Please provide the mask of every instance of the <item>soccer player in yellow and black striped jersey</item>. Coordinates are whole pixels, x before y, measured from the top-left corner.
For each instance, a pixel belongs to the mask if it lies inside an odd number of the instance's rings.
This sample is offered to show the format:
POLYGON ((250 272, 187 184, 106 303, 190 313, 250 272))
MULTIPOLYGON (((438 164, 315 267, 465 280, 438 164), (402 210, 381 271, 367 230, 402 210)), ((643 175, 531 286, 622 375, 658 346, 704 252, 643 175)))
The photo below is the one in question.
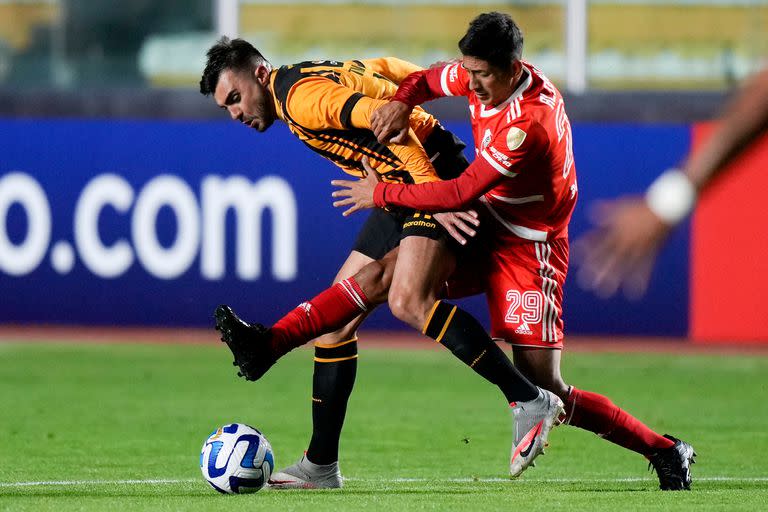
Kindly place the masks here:
POLYGON ((311 149, 335 163, 347 173, 359 177, 363 175, 361 156, 367 156, 383 181, 421 183, 438 179, 433 167, 425 157, 421 141, 427 141, 430 135, 439 125, 436 119, 422 110, 416 111, 411 119, 413 135, 405 145, 384 145, 378 142, 370 130, 370 114, 396 91, 396 81, 418 67, 399 59, 383 58, 363 61, 322 61, 308 62, 282 67, 270 74, 269 86, 278 118, 286 122, 290 130, 311 149))
MULTIPOLYGON (((342 483, 337 461, 339 438, 356 371, 356 328, 375 305, 388 300, 393 314, 437 340, 480 375, 498 386, 509 402, 532 400, 539 391, 514 368, 476 320, 461 310, 445 315, 433 308, 445 282, 455 268, 460 245, 450 242, 451 237, 462 243, 475 234, 477 222, 475 212, 453 212, 424 215, 414 212, 374 210, 362 229, 350 255, 337 274, 334 286, 296 308, 269 329, 243 322, 225 305, 216 310, 217 327, 231 350, 242 375, 251 381, 260 378, 282 354, 316 337, 313 389, 313 436, 305 457, 297 464, 274 474, 271 483, 278 487, 340 487, 342 483), (433 309, 426 326, 414 322, 413 310, 433 309), (334 329, 340 330, 318 338, 334 329)), ((337 164, 346 174, 364 176, 364 158, 384 182, 419 183, 455 177, 469 165, 461 152, 465 144, 441 127, 435 118, 418 108, 411 117, 408 137, 404 144, 380 144, 371 131, 370 114, 395 94, 399 81, 419 67, 393 57, 369 60, 304 62, 274 69, 254 47, 244 40, 223 38, 209 50, 207 65, 200 83, 201 93, 209 95, 237 121, 263 132, 279 119, 312 150, 337 164)))

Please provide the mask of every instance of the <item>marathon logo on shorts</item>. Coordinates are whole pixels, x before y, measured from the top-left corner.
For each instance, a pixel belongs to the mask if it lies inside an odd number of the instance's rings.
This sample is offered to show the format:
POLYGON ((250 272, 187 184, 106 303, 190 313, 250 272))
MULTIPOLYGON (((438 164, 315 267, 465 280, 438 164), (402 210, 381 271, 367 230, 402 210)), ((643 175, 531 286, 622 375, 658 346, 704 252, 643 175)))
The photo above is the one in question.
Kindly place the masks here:
POLYGON ((532 331, 527 323, 528 322, 524 322, 514 331, 516 334, 527 335, 532 335, 534 331, 532 331))
POLYGON ((432 214, 417 211, 410 217, 405 220, 402 227, 402 237, 419 236, 429 238, 435 240, 440 240, 444 231, 436 222, 433 218, 432 214))
POLYGON ((403 229, 411 227, 422 227, 426 228, 433 229, 437 227, 435 223, 423 220, 413 220, 407 222, 403 224, 403 229))

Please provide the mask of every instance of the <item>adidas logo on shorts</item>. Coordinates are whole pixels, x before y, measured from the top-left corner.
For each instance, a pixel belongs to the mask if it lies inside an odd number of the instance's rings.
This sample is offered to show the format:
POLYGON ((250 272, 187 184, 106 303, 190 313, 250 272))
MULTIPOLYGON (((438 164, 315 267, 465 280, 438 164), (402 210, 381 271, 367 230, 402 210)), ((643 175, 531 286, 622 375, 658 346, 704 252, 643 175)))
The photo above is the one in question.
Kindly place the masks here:
POLYGON ((532 335, 533 333, 529 326, 528 326, 527 322, 523 322, 515 331, 516 334, 532 335))

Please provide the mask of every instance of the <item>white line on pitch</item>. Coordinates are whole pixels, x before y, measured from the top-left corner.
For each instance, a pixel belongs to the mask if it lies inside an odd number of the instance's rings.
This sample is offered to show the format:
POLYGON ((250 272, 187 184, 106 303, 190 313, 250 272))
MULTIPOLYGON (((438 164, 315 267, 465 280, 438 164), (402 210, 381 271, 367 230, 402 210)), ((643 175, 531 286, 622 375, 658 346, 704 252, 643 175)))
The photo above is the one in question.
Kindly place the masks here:
POLYGON ((38 481, 16 482, 0 482, 0 487, 18 487, 41 486, 48 486, 93 485, 100 485, 121 484, 125 485, 146 484, 172 484, 192 482, 198 481, 200 479, 129 479, 127 480, 76 480, 68 481, 64 480, 58 481, 38 481))
MULTIPOLYGON (((201 481, 201 479, 137 479, 115 480, 76 480, 9 482, 0 482, 0 488, 43 486, 105 485, 142 485, 187 483, 201 481)), ((404 477, 387 479, 383 478, 357 478, 353 477, 344 480, 352 482, 391 483, 483 483, 512 482, 509 478, 455 478, 449 479, 411 478, 404 477)), ((514 484, 528 483, 532 484, 543 483, 611 483, 652 482, 654 478, 648 477, 646 478, 595 478, 591 479, 561 478, 528 479, 514 480, 514 484)), ((739 477, 716 476, 712 477, 696 477, 693 482, 768 482, 768 477, 739 477)))
MULTIPOLYGON (((467 483, 480 482, 484 483, 507 482, 513 482, 514 484, 529 483, 590 483, 615 482, 617 483, 655 481, 655 477, 613 478, 594 478, 590 479, 580 478, 553 478, 527 479, 513 480, 509 478, 443 478, 439 479, 423 478, 398 478, 386 479, 345 477, 345 481, 373 482, 384 483, 388 482, 401 483, 438 483, 442 482, 453 483, 467 483)), ((717 476, 713 477, 695 477, 694 482, 740 481, 747 482, 768 482, 768 477, 738 477, 717 476)))

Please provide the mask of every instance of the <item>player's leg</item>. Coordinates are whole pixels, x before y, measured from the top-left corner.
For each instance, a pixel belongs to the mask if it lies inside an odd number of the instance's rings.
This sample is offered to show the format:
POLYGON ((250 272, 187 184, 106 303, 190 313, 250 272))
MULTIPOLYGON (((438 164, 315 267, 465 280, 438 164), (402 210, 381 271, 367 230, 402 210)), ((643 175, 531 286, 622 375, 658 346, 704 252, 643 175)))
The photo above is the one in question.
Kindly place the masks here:
POLYGON ((224 305, 218 306, 215 313, 216 329, 220 331, 222 341, 226 343, 234 355, 234 364, 240 368, 238 375, 250 380, 258 380, 281 357, 291 350, 321 335, 338 329, 366 313, 374 306, 386 300, 386 296, 397 251, 393 250, 390 256, 366 265, 354 278, 345 279, 298 306, 282 318, 269 329, 260 324, 251 324, 239 318, 230 307, 224 305))
MULTIPOLYGON (((371 305, 379 304, 386 299, 397 253, 389 251, 399 243, 403 217, 376 209, 370 215, 358 236, 353 249, 375 260, 364 267, 354 276, 344 280, 310 300, 300 305, 280 320, 269 330, 258 324, 251 325, 239 319, 228 306, 220 306, 216 311, 216 328, 222 332, 222 340, 226 342, 235 356, 235 362, 240 368, 240 374, 251 380, 257 380, 285 353, 320 335, 337 329, 365 313, 371 305)), ((469 165, 462 152, 465 146, 462 141, 440 126, 436 126, 423 144, 440 178, 447 179, 457 176, 469 165)))
MULTIPOLYGON (((353 390, 357 367, 357 329, 368 313, 359 316, 339 330, 318 337, 314 343, 315 349, 312 400, 312 436, 307 450, 297 463, 276 472, 270 477, 270 487, 278 489, 315 488, 338 488, 343 486, 338 460, 339 441, 346 413, 348 399, 353 390)), ((351 277, 374 260, 370 257, 353 250, 334 279, 334 284, 351 277)))
MULTIPOLYGON (((312 407, 313 433, 306 455, 307 459, 318 465, 329 465, 338 462, 338 449, 340 436, 346 412, 348 399, 353 389, 357 367, 357 329, 369 312, 360 315, 341 329, 318 337, 314 343, 314 361, 312 407)), ((368 264, 374 261, 372 258, 354 250, 342 267, 334 280, 334 284, 353 276, 368 264)))
POLYGON ((393 315, 445 346, 458 358, 487 380, 497 385, 504 394, 508 402, 531 400, 538 395, 538 390, 516 370, 505 354, 491 339, 485 330, 473 316, 460 308, 445 301, 438 301, 438 295, 449 276, 453 273, 456 263, 455 257, 445 243, 425 236, 407 236, 402 241, 391 284, 388 302, 393 315))
POLYGON ((565 401, 566 416, 565 423, 593 432, 602 438, 643 455, 651 461, 658 473, 661 488, 665 490, 675 490, 690 489, 690 464, 694 462, 695 453, 690 445, 670 436, 662 436, 616 405, 607 397, 596 393, 578 389, 565 383, 560 372, 561 350, 535 348, 515 346, 514 351, 514 361, 516 366, 534 383, 557 394, 565 401))
POLYGON ((566 423, 591 431, 603 438, 630 450, 637 452, 648 457, 659 450, 671 447, 674 443, 653 431, 638 420, 617 406, 607 397, 591 392, 578 389, 565 383, 560 373, 561 350, 518 346, 513 346, 514 361, 519 370, 538 385, 555 393, 562 398, 566 405, 566 423))
POLYGON ((382 210, 374 210, 365 224, 355 245, 355 250, 374 260, 367 264, 352 277, 340 281, 311 299, 302 303, 278 321, 269 330, 260 324, 250 324, 242 320, 227 306, 219 306, 216 311, 216 329, 221 331, 221 338, 229 347, 235 358, 235 363, 240 369, 239 374, 249 380, 258 380, 278 359, 291 350, 317 337, 341 328, 386 299, 398 251, 388 247, 399 243, 401 221, 382 210), (369 242, 378 245, 386 255, 382 257, 363 249, 369 242))
MULTIPOLYGON (((562 410, 562 402, 553 394, 535 387, 515 369, 509 359, 472 315, 454 305, 436 298, 447 278, 456 268, 456 260, 452 251, 423 232, 425 223, 421 223, 421 231, 428 236, 408 236, 402 240, 390 291, 389 304, 393 314, 448 348, 457 357, 485 379, 499 387, 515 415, 515 433, 513 445, 522 454, 512 458, 509 471, 513 477, 519 476, 543 450, 550 430, 557 423, 562 410)), ((405 222, 404 235, 408 234, 408 222, 405 222)), ((468 278, 477 277, 473 272, 468 278)))
MULTIPOLYGON (((457 254, 466 259, 470 258, 469 249, 459 247, 430 215, 417 212, 403 223, 403 236, 388 299, 390 308, 395 316, 446 346, 451 352, 485 378, 500 387, 508 402, 531 400, 538 396, 538 390, 517 372, 506 356, 490 338, 483 327, 469 314, 456 306, 437 300, 448 277, 455 272, 457 254)), ((469 164, 463 154, 465 144, 450 132, 437 126, 423 144, 441 179, 450 179, 459 175, 469 164)), ((487 250, 482 234, 469 242, 471 250, 477 253, 487 250)), ((483 288, 476 285, 477 293, 483 288)), ((480 226, 480 232, 487 229, 480 226)))
MULTIPOLYGON (((535 384, 556 394, 565 402, 566 420, 569 424, 591 431, 615 443, 649 457, 661 453, 665 462, 673 452, 674 442, 656 433, 613 403, 610 399, 601 395, 577 389, 567 384, 561 376, 560 365, 563 344, 562 293, 568 262, 568 244, 566 239, 559 239, 551 242, 522 245, 513 253, 506 254, 500 258, 506 260, 512 278, 506 282, 502 278, 495 282, 494 296, 505 299, 504 305, 495 307, 494 334, 513 345, 515 366, 535 384), (503 312, 503 322, 499 321, 503 312)), ((669 473, 664 469, 660 473, 669 473)))

